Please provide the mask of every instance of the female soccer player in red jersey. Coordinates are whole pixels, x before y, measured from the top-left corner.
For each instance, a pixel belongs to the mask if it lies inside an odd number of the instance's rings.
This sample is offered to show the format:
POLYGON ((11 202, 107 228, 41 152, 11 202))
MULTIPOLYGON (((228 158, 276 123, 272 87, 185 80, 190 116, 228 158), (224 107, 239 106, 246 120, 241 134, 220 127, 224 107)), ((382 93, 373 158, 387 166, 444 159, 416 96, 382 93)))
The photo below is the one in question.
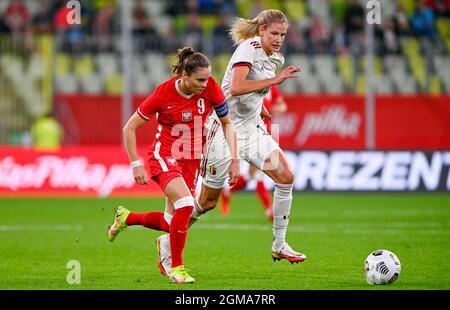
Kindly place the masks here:
POLYGON ((188 47, 178 50, 178 60, 173 69, 175 76, 163 83, 142 103, 123 128, 124 143, 132 166, 135 180, 137 184, 148 184, 149 176, 139 160, 136 144, 136 130, 157 113, 158 130, 155 140, 150 148, 148 161, 151 178, 160 185, 166 196, 166 212, 134 213, 122 206, 116 208, 115 220, 108 230, 108 239, 112 242, 120 231, 131 225, 140 225, 157 230, 170 232, 170 241, 172 262, 169 276, 174 283, 192 283, 196 281, 189 275, 183 265, 182 254, 186 241, 189 220, 195 206, 194 193, 203 149, 205 121, 214 109, 219 117, 232 153, 236 155, 229 170, 230 184, 234 184, 239 174, 239 167, 234 128, 228 115, 228 106, 221 88, 211 76, 211 67, 208 58, 200 53, 196 53, 188 47))

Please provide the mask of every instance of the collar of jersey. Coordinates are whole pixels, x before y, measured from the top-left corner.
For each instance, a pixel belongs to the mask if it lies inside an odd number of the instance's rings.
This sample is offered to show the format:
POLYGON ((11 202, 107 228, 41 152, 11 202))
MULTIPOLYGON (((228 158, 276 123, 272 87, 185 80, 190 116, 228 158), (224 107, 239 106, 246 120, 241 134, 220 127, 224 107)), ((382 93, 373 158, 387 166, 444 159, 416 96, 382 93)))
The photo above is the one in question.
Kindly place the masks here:
POLYGON ((194 93, 189 95, 184 94, 179 88, 178 84, 181 79, 177 79, 175 82, 175 86, 177 91, 182 97, 189 98, 193 97, 195 95, 194 93))

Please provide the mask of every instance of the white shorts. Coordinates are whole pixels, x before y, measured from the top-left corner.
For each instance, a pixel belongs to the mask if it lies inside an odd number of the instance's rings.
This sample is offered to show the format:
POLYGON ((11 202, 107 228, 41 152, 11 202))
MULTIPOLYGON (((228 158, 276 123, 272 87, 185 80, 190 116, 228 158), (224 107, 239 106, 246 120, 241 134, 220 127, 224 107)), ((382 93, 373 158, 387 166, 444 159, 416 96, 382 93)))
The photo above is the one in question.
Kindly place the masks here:
MULTIPOLYGON (((203 184, 211 188, 219 189, 224 187, 225 182, 228 177, 228 171, 231 160, 231 154, 227 143, 224 134, 221 124, 215 120, 211 120, 208 126, 208 132, 206 144, 201 166, 201 172, 203 180, 203 184)), ((264 124, 260 123, 259 125, 237 130, 240 158, 245 160, 250 164, 261 170, 262 170, 266 160, 272 152, 280 149, 279 145, 274 140, 268 133, 264 124)))

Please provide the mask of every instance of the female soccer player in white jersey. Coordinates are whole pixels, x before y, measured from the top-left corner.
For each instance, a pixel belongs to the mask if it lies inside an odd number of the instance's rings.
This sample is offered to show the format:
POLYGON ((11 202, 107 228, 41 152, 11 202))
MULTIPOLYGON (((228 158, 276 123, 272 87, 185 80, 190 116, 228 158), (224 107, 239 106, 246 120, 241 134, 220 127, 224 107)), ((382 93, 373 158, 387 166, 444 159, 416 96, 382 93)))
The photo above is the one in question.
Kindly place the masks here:
MULTIPOLYGON (((285 259, 292 263, 304 261, 307 256, 294 250, 286 243, 285 238, 290 214, 294 176, 283 151, 268 133, 261 116, 263 99, 273 85, 278 85, 288 79, 297 77, 296 73, 301 71, 299 67, 289 66, 282 70, 284 59, 280 51, 285 38, 288 25, 287 17, 280 10, 265 10, 252 20, 238 18, 231 29, 230 34, 234 42, 238 46, 231 58, 222 83, 222 89, 229 104, 230 116, 237 132, 240 157, 265 173, 276 182, 273 203, 273 230, 274 236, 272 248, 272 258, 276 260, 285 259)), ((219 130, 220 124, 217 117, 213 117, 209 125, 210 133, 201 167, 202 171, 203 181, 201 192, 197 199, 198 203, 194 209, 191 220, 191 224, 203 213, 212 209, 216 206, 227 178, 227 171, 231 161, 231 156, 226 144, 224 136, 219 130)), ((163 273, 167 272, 164 265, 170 261, 167 235, 162 235, 157 242, 160 258, 160 268, 163 273)))

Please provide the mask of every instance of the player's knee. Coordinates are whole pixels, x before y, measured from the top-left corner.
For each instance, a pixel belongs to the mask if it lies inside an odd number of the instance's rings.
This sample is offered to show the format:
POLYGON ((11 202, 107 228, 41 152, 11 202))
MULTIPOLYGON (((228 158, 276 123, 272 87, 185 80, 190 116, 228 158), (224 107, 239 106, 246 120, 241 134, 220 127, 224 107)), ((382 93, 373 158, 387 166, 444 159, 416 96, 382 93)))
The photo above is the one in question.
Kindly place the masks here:
POLYGON ((191 196, 187 196, 183 197, 174 202, 174 209, 176 210, 184 208, 193 208, 194 206, 194 198, 191 196))
POLYGON ((287 169, 282 173, 280 174, 279 179, 277 183, 284 184, 292 184, 294 181, 294 175, 291 169, 287 169))

